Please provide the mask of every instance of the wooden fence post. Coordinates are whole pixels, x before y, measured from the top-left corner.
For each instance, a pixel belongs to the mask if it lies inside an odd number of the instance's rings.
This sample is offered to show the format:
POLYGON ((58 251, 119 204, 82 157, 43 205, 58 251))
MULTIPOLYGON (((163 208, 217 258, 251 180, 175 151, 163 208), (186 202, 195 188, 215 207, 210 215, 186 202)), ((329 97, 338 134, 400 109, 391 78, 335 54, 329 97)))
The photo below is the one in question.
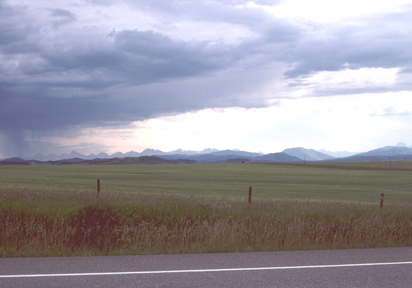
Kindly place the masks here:
POLYGON ((97 198, 99 198, 100 190, 100 179, 97 179, 97 198))
POLYGON ((248 203, 251 204, 251 199, 252 191, 252 187, 250 186, 249 188, 249 192, 248 203))
POLYGON ((380 208, 384 208, 383 207, 384 193, 381 193, 380 207, 380 208))

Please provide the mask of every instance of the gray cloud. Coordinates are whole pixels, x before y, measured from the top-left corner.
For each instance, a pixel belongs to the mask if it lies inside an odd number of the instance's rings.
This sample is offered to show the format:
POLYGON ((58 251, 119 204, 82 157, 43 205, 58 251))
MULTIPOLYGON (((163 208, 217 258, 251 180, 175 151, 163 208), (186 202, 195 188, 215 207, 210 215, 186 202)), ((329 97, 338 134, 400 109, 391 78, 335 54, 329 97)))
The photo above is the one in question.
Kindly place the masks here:
POLYGON ((320 71, 338 71, 346 68, 357 69, 365 67, 372 68, 394 68, 398 67, 405 70, 411 67, 412 52, 409 48, 412 44, 412 38, 410 35, 409 28, 412 24, 412 19, 409 17, 412 9, 410 5, 408 11, 400 13, 392 13, 376 18, 366 19, 367 24, 332 27, 321 27, 315 30, 316 34, 308 34, 313 37, 304 37, 298 41, 300 45, 293 47, 294 51, 290 55, 289 61, 297 63, 294 69, 286 73, 287 76, 293 78, 302 75, 309 74, 320 71))
POLYGON ((199 43, 193 44, 182 41, 174 40, 164 35, 150 31, 121 31, 116 33, 111 33, 114 38, 114 46, 123 58, 123 72, 131 78, 130 81, 135 84, 143 84, 161 81, 169 79, 178 79, 184 77, 201 75, 229 66, 236 56, 223 49, 226 47, 211 47, 206 43, 199 43))
POLYGON ((0 4, 0 43, 2 50, 8 46, 25 40, 30 32, 31 33, 32 29, 23 23, 22 23, 20 18, 21 14, 24 14, 24 9, 19 9, 5 5, 3 1, 0 4))
MULTIPOLYGON (((219 21, 227 23, 228 22, 235 24, 254 26, 257 25, 261 25, 262 21, 270 20, 270 15, 262 9, 256 9, 252 10, 248 9, 238 9, 237 6, 242 5, 246 5, 249 1, 245 0, 215 1, 190 1, 180 0, 176 1, 144 0, 135 1, 133 0, 126 1, 131 5, 152 13, 161 15, 164 22, 176 21, 176 19, 183 20, 206 21, 219 21)), ((282 1, 253 1, 257 4, 267 4, 274 5, 282 1)))
POLYGON ((61 9, 51 9, 50 11, 50 15, 55 19, 53 22, 54 27, 58 27, 65 24, 68 24, 77 20, 77 19, 73 13, 67 10, 61 9))

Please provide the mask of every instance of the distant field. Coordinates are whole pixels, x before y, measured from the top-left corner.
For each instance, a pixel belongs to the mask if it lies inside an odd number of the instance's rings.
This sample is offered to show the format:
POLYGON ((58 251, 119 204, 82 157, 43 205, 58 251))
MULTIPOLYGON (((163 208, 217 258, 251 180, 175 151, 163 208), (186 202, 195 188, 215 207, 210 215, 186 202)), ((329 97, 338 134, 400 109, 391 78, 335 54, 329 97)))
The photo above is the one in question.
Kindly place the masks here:
POLYGON ((246 198, 249 186, 253 187, 253 199, 261 198, 282 199, 323 200, 369 202, 379 202, 381 193, 385 193, 385 201, 408 202, 412 201, 412 162, 372 162, 335 163, 277 164, 216 164, 186 165, 182 164, 158 165, 75 165, 33 166, 0 166, 0 187, 4 188, 17 186, 37 190, 65 190, 96 191, 96 178, 101 180, 101 190, 109 192, 120 191, 134 193, 160 193, 184 195, 221 196, 232 198, 246 198))

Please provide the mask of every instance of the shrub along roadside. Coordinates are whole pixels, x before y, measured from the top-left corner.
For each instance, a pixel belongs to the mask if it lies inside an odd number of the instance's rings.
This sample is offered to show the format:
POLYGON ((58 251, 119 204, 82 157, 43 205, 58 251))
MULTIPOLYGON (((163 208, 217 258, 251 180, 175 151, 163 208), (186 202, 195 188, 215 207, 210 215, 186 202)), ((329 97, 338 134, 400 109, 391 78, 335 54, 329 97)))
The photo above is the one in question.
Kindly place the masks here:
POLYGON ((268 200, 256 202, 249 205, 243 201, 220 198, 184 197, 165 195, 126 194, 120 192, 110 193, 102 193, 97 200, 95 193, 72 191, 32 191, 16 187, 11 189, 0 190, 0 257, 108 255, 188 253, 264 251, 382 247, 412 246, 412 218, 410 204, 385 203, 385 207, 381 210, 378 204, 374 206, 366 204, 283 200, 268 200))

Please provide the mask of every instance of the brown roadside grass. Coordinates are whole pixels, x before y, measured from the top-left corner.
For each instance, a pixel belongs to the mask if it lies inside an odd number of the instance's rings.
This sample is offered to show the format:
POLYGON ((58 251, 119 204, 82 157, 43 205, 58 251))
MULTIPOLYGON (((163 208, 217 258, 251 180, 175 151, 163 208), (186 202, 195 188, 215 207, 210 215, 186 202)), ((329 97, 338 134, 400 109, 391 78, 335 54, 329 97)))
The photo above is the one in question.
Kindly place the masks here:
POLYGON ((250 206, 246 201, 221 198, 190 197, 163 195, 114 193, 102 192, 98 200, 95 193, 76 191, 35 191, 17 187, 8 189, 0 189, 0 257, 67 256, 190 253, 264 251, 319 249, 334 249, 412 246, 412 203, 385 203, 384 208, 379 209, 379 203, 373 204, 346 203, 325 201, 300 201, 287 199, 254 201, 250 206))

